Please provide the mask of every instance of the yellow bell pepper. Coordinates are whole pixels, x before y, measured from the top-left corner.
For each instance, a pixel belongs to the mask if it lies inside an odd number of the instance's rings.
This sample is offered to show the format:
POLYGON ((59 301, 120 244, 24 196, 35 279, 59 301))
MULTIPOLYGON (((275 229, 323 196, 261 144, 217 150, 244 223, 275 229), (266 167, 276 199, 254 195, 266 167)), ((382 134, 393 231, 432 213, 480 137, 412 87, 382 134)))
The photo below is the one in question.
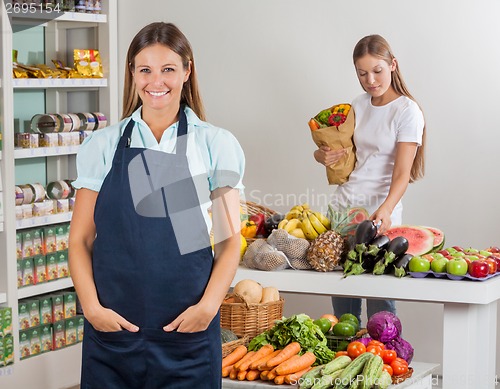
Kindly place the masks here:
POLYGON ((246 238, 253 238, 256 236, 257 232, 257 226, 255 222, 249 220, 245 220, 241 222, 241 235, 242 235, 246 238))

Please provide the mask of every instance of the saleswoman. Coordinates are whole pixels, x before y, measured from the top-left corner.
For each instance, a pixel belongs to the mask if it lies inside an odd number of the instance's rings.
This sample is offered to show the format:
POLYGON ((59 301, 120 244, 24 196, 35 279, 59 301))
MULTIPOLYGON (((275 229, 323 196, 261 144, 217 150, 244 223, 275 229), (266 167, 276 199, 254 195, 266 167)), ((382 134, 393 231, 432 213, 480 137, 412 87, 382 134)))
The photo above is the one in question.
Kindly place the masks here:
MULTIPOLYGON (((370 219, 380 226, 378 231, 381 235, 392 225, 402 225, 402 205, 401 200, 409 183, 424 177, 424 158, 425 124, 422 112, 407 88, 399 69, 398 63, 387 41, 379 35, 371 35, 363 38, 356 45, 353 52, 353 60, 357 76, 365 93, 357 97, 352 103, 356 118, 354 137, 357 162, 347 182, 339 186, 334 194, 334 205, 339 209, 350 207, 365 207, 370 214, 370 219)), ((352 313, 360 319, 361 311, 361 299, 332 297, 334 312, 338 317, 344 313, 352 313)), ((344 154, 345 150, 331 150, 327 147, 322 147, 314 151, 316 161, 326 166, 334 165, 344 154)), ((373 300, 367 300, 368 317, 378 311, 385 310, 395 313, 395 302, 391 300, 373 300)))
POLYGON ((78 190, 71 224, 70 245, 70 270, 86 319, 82 364, 82 388, 122 389, 127 388, 202 388, 213 389, 221 386, 221 353, 219 307, 230 286, 238 265, 240 248, 239 225, 240 192, 243 188, 244 154, 233 134, 205 122, 191 46, 180 30, 173 25, 159 22, 146 26, 134 37, 128 50, 125 77, 123 119, 120 123, 92 133, 81 146, 77 158, 78 178, 73 184, 78 190), (208 212, 211 206, 215 244, 213 256, 209 238, 212 221, 208 212))

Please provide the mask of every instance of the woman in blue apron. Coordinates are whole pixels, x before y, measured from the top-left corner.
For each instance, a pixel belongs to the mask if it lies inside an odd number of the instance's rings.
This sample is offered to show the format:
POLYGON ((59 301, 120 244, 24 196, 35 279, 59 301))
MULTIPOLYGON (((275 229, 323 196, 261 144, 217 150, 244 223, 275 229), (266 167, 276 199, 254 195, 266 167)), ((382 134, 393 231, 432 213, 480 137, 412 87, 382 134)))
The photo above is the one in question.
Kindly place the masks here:
POLYGON ((92 133, 81 146, 77 158, 78 179, 73 183, 78 190, 71 224, 70 247, 70 271, 86 318, 82 360, 81 389, 100 389, 219 388, 221 384, 221 352, 219 308, 233 278, 239 262, 239 203, 244 165, 244 155, 238 142, 229 132, 206 123, 198 89, 192 49, 185 36, 172 24, 154 23, 145 27, 135 36, 128 50, 125 82, 123 119, 120 123, 92 133), (213 254, 209 238, 212 222, 215 242, 213 254))

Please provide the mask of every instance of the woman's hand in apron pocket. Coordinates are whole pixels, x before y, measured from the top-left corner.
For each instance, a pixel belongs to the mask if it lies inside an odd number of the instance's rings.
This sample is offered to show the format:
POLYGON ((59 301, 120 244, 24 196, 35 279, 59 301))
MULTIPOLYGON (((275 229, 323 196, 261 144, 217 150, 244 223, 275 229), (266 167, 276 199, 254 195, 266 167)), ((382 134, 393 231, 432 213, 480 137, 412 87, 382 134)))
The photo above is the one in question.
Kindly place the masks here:
POLYGON ((214 313, 205 305, 199 303, 189 307, 183 312, 173 321, 164 327, 162 328, 167 332, 175 331, 182 332, 198 332, 206 330, 217 313, 217 308, 214 313))
POLYGON ((129 322, 124 318, 114 311, 110 309, 101 306, 87 315, 85 315, 87 319, 94 328, 96 330, 102 332, 115 332, 125 330, 132 332, 136 332, 140 329, 135 325, 129 322))

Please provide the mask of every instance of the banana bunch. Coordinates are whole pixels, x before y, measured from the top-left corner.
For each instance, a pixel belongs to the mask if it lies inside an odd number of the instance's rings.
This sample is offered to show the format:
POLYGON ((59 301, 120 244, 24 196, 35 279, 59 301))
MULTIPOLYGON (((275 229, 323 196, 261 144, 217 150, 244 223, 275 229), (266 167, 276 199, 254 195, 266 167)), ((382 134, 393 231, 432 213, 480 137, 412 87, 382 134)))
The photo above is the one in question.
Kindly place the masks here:
POLYGON ((283 220, 279 223, 278 228, 285 229, 290 234, 296 237, 310 240, 314 240, 322 233, 330 229, 331 225, 329 219, 319 212, 312 211, 307 203, 295 206, 288 212, 283 220))

